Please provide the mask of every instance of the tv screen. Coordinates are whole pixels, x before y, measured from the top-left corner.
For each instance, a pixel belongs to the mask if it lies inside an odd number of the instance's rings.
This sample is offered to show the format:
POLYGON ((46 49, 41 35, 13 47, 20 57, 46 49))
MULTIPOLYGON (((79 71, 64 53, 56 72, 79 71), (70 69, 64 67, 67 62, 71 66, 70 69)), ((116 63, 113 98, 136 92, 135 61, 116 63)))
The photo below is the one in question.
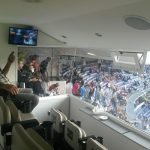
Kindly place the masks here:
POLYGON ((32 46, 36 46, 37 44, 38 30, 34 29, 22 28, 13 27, 9 27, 9 44, 22 45, 32 46))

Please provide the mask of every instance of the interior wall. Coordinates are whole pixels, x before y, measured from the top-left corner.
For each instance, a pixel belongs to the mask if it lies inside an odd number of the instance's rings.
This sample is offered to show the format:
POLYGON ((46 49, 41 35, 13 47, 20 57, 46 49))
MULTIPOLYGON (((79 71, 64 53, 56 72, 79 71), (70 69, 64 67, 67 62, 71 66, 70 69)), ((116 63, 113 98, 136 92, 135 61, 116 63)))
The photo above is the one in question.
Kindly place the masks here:
POLYGON ((33 115, 37 118, 39 122, 47 121, 50 120, 50 115, 48 113, 51 109, 53 107, 60 110, 69 118, 70 109, 69 108, 70 100, 68 95, 58 95, 60 96, 44 97, 40 98, 40 100, 38 104, 34 109, 32 112, 33 115))
POLYGON ((121 134, 117 132, 109 127, 105 125, 99 121, 93 118, 92 116, 88 115, 80 110, 80 108, 84 108, 88 106, 86 105, 90 105, 82 101, 76 97, 71 95, 70 96, 70 118, 75 120, 76 121, 81 121, 81 127, 86 131, 87 135, 89 135, 102 136, 104 139, 104 145, 110 150, 128 150, 126 149, 133 150, 146 150, 146 149, 132 141, 127 138, 121 134))

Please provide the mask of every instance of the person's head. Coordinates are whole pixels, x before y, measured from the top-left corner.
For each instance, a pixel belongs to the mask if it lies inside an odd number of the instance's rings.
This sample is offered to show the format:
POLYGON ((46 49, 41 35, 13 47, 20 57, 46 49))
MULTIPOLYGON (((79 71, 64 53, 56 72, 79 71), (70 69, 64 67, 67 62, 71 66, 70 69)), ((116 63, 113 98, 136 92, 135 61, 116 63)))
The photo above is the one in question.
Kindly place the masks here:
POLYGON ((18 68, 19 70, 23 68, 24 64, 24 62, 23 61, 19 61, 18 64, 18 68))
POLYGON ((90 84, 92 86, 94 86, 94 82, 92 80, 90 84))
POLYGON ((84 81, 82 79, 80 82, 81 87, 82 86, 84 85, 84 81))
POLYGON ((107 86, 109 89, 111 87, 110 83, 108 83, 107 86))
POLYGON ((19 35, 21 34, 21 29, 17 29, 17 30, 16 34, 19 35))
POLYGON ((21 32, 21 29, 17 29, 17 32, 21 32))
POLYGON ((47 62, 50 62, 51 58, 49 57, 46 58, 47 62))

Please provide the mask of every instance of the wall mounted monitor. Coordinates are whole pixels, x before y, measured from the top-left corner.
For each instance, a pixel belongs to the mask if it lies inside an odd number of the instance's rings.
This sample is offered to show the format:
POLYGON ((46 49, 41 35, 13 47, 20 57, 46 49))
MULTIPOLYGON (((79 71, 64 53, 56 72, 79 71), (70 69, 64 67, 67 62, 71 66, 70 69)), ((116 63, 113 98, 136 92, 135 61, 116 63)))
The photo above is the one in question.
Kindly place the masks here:
POLYGON ((37 29, 23 28, 13 27, 9 27, 9 38, 8 42, 9 44, 20 45, 33 46, 37 46, 38 32, 38 30, 37 29))

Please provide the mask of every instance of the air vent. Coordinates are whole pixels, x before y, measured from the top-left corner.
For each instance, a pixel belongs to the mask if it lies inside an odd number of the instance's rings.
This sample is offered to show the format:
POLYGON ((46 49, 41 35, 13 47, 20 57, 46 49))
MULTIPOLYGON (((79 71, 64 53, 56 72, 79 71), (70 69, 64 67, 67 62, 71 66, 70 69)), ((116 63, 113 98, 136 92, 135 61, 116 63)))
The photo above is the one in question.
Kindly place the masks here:
POLYGON ((67 38, 67 36, 63 35, 62 34, 62 38, 67 38))
POLYGON ((96 33, 94 34, 98 37, 102 37, 102 34, 98 33, 96 33))
POLYGON ((150 29, 150 24, 148 20, 146 18, 138 16, 129 16, 125 18, 125 23, 129 26, 136 29, 141 30, 146 30, 150 29))

